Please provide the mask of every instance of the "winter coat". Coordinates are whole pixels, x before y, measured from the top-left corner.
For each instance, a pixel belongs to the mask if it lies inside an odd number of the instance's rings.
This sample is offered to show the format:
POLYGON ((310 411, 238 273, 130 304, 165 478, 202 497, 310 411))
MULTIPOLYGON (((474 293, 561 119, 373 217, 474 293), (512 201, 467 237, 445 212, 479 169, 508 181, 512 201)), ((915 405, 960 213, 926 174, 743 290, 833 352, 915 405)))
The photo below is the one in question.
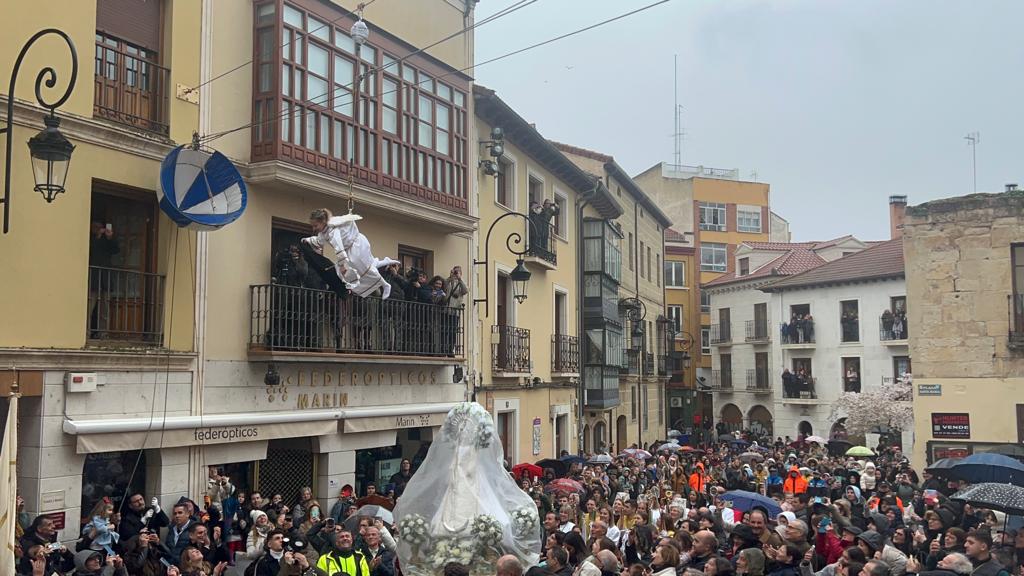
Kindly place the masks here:
POLYGON ((800 494, 806 492, 808 487, 808 482, 799 471, 798 467, 794 465, 790 469, 789 473, 783 483, 783 492, 786 493, 800 494))

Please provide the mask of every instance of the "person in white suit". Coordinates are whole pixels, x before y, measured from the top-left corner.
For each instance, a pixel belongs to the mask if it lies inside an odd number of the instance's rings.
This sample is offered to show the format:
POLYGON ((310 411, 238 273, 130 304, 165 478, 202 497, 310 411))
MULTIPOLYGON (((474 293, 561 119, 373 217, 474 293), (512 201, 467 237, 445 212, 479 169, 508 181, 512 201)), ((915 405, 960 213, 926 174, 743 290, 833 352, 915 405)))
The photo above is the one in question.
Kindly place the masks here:
POLYGON ((366 237, 360 233, 355 222, 363 218, 351 212, 342 216, 334 216, 326 207, 312 210, 310 217, 310 224, 316 235, 302 239, 322 255, 323 245, 328 244, 334 249, 335 255, 334 259, 336 272, 349 290, 361 297, 368 297, 375 293, 378 288, 383 290, 382 298, 386 299, 390 296, 391 285, 383 279, 377 267, 379 263, 389 260, 379 261, 372 255, 370 245, 366 237))

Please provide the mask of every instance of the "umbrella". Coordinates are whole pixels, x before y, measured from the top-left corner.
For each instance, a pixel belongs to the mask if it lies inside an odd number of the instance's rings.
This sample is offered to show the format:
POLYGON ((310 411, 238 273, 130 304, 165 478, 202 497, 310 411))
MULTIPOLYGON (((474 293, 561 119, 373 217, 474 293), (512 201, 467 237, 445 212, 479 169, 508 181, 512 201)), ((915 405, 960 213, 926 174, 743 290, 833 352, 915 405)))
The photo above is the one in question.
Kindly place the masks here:
POLYGON ((613 461, 612 457, 606 454, 599 454, 592 457, 588 462, 590 464, 596 464, 607 465, 612 463, 613 461))
POLYGON ((568 471, 569 463, 561 460, 547 458, 537 461, 536 465, 543 469, 552 469, 557 477, 564 477, 568 471))
POLYGON ((871 449, 864 446, 854 446, 846 451, 844 455, 848 456, 861 457, 874 456, 875 454, 871 449))
POLYGON ((756 508, 760 508, 766 511, 770 518, 775 518, 783 511, 778 503, 766 496, 752 492, 740 490, 733 490, 725 493, 721 495, 722 500, 732 503, 733 508, 742 512, 746 512, 756 508))
POLYGON ((739 458, 745 462, 749 463, 752 460, 760 462, 764 460, 764 456, 757 452, 746 452, 739 455, 739 458))
POLYGON ((657 451, 668 451, 673 452, 677 451, 682 450, 683 447, 678 444, 672 442, 663 444, 657 448, 657 451))
POLYGON ((667 435, 669 439, 676 438, 683 435, 682 434, 682 433, 678 430, 673 429, 668 431, 667 435))
POLYGON ((961 458, 944 458, 937 461, 923 470, 937 476, 948 476, 951 468, 961 460, 961 458))
POLYGON ((513 466, 512 471, 513 475, 518 479, 520 479, 527 475, 534 477, 539 477, 543 474, 543 470, 541 467, 534 464, 526 463, 521 463, 513 466))
POLYGON ((811 443, 816 443, 823 446, 829 442, 825 438, 814 435, 805 437, 805 441, 811 443))
POLYGON ((732 434, 723 434, 718 437, 718 441, 723 442, 730 442, 736 439, 732 434))
POLYGON ((620 456, 627 457, 642 459, 647 459, 651 457, 651 454, 647 451, 642 449, 636 448, 629 448, 624 450, 620 456))
POLYGON ((566 478, 560 478, 549 483, 544 486, 544 493, 553 493, 561 495, 567 495, 571 493, 576 493, 582 496, 586 493, 586 491, 580 482, 566 478))
POLYGON ((361 518, 369 517, 380 520, 389 525, 394 523, 394 519, 391 511, 383 506, 375 505, 367 505, 359 508, 355 514, 346 519, 344 524, 349 531, 355 533, 360 519, 361 518))
POLYGON ((982 453, 977 453, 964 458, 958 462, 949 469, 949 475, 954 478, 968 481, 973 484, 987 482, 1013 483, 1019 485, 1024 485, 1024 464, 1012 458, 1000 454, 982 453))
POLYGON ((1024 446, 1017 444, 1005 444, 990 450, 986 450, 985 453, 995 454, 999 454, 1016 458, 1020 458, 1024 457, 1024 446))
POLYGON ((559 460, 571 466, 572 464, 579 463, 585 463, 586 459, 581 456, 575 455, 567 455, 559 458, 559 460))
POLYGON ((734 438, 735 439, 730 440, 730 443, 738 446, 746 446, 750 444, 751 443, 747 441, 742 439, 738 439, 734 438))
POLYGON ((379 506, 391 511, 394 507, 395 503, 388 498, 378 494, 367 496, 356 500, 355 505, 360 507, 372 505, 379 506))
POLYGON ((682 446, 679 451, 690 453, 688 452, 693 452, 698 450, 690 446, 686 445, 687 446, 682 446))
POLYGON ((1024 515, 1024 488, 1010 484, 994 483, 981 483, 972 485, 950 497, 952 500, 964 502, 976 507, 997 510, 1013 515, 1024 515))

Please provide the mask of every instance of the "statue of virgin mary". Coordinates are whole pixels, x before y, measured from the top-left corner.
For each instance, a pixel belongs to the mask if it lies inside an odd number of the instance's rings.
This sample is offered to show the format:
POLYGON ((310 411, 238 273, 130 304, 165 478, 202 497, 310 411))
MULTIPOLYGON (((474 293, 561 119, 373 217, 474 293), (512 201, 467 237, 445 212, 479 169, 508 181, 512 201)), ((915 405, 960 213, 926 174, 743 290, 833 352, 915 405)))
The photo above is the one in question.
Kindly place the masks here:
POLYGON ((500 555, 512 554, 528 565, 537 564, 540 549, 539 526, 536 506, 531 497, 520 489, 502 465, 503 454, 489 413, 477 403, 461 403, 451 410, 418 470, 409 482, 393 513, 399 532, 399 555, 404 571, 409 566, 414 574, 442 574, 444 563, 455 561, 469 566, 472 572, 484 572, 500 555))

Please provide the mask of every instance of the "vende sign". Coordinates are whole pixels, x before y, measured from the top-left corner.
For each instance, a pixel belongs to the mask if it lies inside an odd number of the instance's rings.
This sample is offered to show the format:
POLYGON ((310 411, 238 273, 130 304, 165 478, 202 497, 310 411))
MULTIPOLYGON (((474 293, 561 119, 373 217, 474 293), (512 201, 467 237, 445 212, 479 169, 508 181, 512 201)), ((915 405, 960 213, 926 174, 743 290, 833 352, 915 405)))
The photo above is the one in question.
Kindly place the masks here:
POLYGON ((966 439, 970 438, 970 427, 969 414, 965 413, 932 413, 931 417, 932 421, 932 436, 935 438, 947 438, 966 439))

